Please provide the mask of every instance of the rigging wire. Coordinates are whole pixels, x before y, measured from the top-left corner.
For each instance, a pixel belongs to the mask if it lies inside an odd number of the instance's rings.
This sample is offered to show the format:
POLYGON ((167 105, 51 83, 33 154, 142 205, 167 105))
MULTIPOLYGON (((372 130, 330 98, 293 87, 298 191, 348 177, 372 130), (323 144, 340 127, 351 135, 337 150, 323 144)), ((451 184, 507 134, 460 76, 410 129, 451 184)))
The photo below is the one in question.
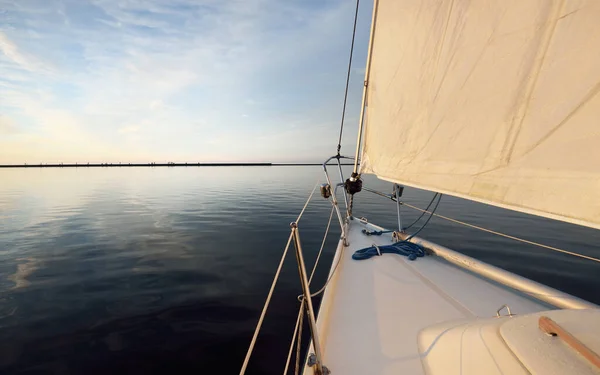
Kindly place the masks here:
MULTIPOLYGON (((288 369, 290 361, 294 346, 294 341, 296 340, 296 336, 299 331, 301 336, 302 328, 302 318, 304 306, 304 300, 302 300, 293 334, 287 359, 285 368, 283 374, 287 374, 288 369)), ((316 258, 315 263, 311 272, 308 283, 310 285, 318 264, 326 241, 329 231, 335 207, 332 206, 329 219, 318 254, 316 258)), ((297 353, 297 360, 299 356, 297 353)))
POLYGON ((405 230, 409 229, 421 219, 425 214, 427 210, 429 210, 430 207, 433 203, 438 193, 435 193, 425 210, 425 211, 423 211, 419 217, 408 226, 403 228, 403 230, 405 230))
POLYGON ((342 254, 340 254, 335 265, 328 278, 324 284, 321 289, 320 289, 316 292, 311 294, 311 297, 315 297, 323 293, 331 280, 333 277, 340 263, 342 256, 342 254))
MULTIPOLYGON (((358 260, 368 259, 375 256, 380 256, 385 253, 389 253, 407 256, 409 260, 416 260, 417 257, 422 257, 425 255, 425 251, 421 245, 410 242, 410 240, 419 233, 427 226, 434 214, 442 198, 442 194, 437 194, 433 197, 439 197, 435 205, 425 223, 414 233, 409 236, 404 240, 399 241, 392 244, 379 246, 374 244, 370 247, 360 249, 354 252, 351 259, 358 260)), ((376 232, 376 236, 380 234, 380 232, 376 232)), ((369 232, 362 232, 369 235, 369 232)))
POLYGON ((551 250, 586 259, 594 261, 600 263, 600 259, 585 255, 550 246, 503 233, 474 225, 445 216, 433 213, 415 206, 403 202, 403 205, 416 210, 429 213, 433 216, 465 226, 483 231, 503 237, 518 241, 524 243, 537 246, 551 250))
POLYGON ((307 207, 312 198, 317 187, 319 185, 320 179, 317 179, 317 180, 307 200, 304 205, 295 222, 298 223, 299 223, 301 218, 307 207))
POLYGON ((350 78, 354 47, 356 31, 357 21, 360 0, 356 0, 356 8, 354 18, 353 30, 350 51, 348 66, 346 81, 344 96, 343 107, 341 118, 339 138, 337 148, 337 155, 340 155, 341 146, 343 131, 346 109, 350 78))
MULTIPOLYGON (((292 230, 291 232, 284 250, 274 277, 272 283, 257 324, 240 372, 240 375, 245 374, 251 356, 259 333, 271 300, 273 293, 281 272, 282 267, 289 249, 294 233, 292 230)), ((313 188, 300 213, 295 222, 298 223, 312 198, 316 189, 319 184, 319 179, 313 188)))
POLYGON ((430 215, 427 219, 425 223, 417 231, 406 238, 403 242, 407 242, 418 234, 427 226, 431 219, 435 214, 435 212, 442 198, 443 194, 438 194, 438 199, 434 207, 430 213, 430 215))
POLYGON ((293 230, 290 234, 287 244, 283 253, 276 272, 270 289, 258 322, 254 333, 248 350, 239 375, 244 375, 248 364, 253 350, 265 316, 272 296, 281 271, 282 267, 290 245, 294 233, 293 230))
MULTIPOLYGON (((404 230, 410 229, 416 223, 421 220, 421 219, 429 209, 432 204, 439 193, 435 193, 428 205, 418 218, 412 222, 409 226, 401 228, 404 230)), ((375 236, 379 236, 386 233, 391 233, 395 231, 393 230, 387 230, 375 231, 377 230, 370 231, 366 229, 362 229, 362 233, 368 236, 374 235, 375 236)), ((383 195, 384 196, 388 197, 389 196, 383 195)), ((405 203, 401 203, 399 204, 403 204, 405 203)))
MULTIPOLYGON (((507 234, 482 227, 435 213, 435 208, 433 211, 429 211, 429 207, 433 201, 433 198, 427 208, 423 209, 404 202, 401 203, 403 205, 421 212, 421 214, 416 221, 404 229, 407 229, 413 225, 422 218, 423 215, 427 213, 445 220, 496 235, 520 242, 558 252, 600 263, 600 259, 594 257, 581 254, 555 247, 543 244, 507 234)), ((363 233, 367 235, 380 235, 384 233, 393 232, 391 231, 371 231, 363 230, 363 233)), ((394 197, 365 188, 363 189, 394 200, 394 197)), ((418 232, 410 236, 407 240, 415 236, 418 232)))
POLYGON ((321 245, 312 270, 309 279, 309 285, 312 280, 318 264, 324 247, 328 234, 332 220, 333 214, 335 210, 335 209, 334 205, 332 207, 326 228, 321 245))

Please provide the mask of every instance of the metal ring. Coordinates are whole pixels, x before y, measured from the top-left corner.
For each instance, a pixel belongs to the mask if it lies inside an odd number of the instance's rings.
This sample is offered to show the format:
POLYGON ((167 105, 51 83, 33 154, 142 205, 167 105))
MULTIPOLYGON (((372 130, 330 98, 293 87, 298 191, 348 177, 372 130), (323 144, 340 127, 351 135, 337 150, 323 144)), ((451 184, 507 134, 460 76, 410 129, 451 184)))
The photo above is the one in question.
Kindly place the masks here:
POLYGON ((509 306, 506 304, 504 304, 498 309, 496 313, 496 317, 500 317, 505 316, 511 317, 517 314, 512 314, 512 313, 509 306), (508 313, 507 315, 501 315, 500 312, 504 309, 506 309, 508 313))

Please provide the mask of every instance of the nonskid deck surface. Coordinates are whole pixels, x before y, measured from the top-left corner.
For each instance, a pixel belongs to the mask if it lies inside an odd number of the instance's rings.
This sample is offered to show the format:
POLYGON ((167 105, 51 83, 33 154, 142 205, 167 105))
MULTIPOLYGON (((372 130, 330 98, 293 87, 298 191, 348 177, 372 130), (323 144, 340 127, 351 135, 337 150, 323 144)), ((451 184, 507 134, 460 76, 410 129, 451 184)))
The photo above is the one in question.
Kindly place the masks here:
POLYGON ((406 257, 394 254, 386 254, 366 260, 356 261, 351 258, 354 251, 377 244, 384 245, 392 243, 391 235, 367 236, 362 233, 363 229, 380 231, 379 227, 353 220, 349 229, 348 238, 350 245, 343 250, 340 263, 324 296, 318 319, 318 328, 323 354, 323 362, 332 372, 339 374, 424 374, 418 349, 417 336, 421 330, 436 324, 452 320, 493 317, 502 305, 509 305, 513 314, 524 314, 547 310, 549 306, 533 300, 520 293, 486 280, 451 264, 436 256, 427 256, 410 262, 406 257))

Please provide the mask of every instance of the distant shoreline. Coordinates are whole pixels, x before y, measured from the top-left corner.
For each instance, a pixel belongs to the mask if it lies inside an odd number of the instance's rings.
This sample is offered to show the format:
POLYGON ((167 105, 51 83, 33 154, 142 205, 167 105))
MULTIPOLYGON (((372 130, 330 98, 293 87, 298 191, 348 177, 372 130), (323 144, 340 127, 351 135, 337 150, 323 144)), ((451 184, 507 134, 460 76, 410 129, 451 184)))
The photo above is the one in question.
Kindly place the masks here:
MULTIPOLYGON (((213 167, 236 166, 318 166, 322 165, 322 163, 86 163, 82 164, 78 163, 48 163, 46 164, 0 164, 0 168, 99 168, 122 167, 213 167)), ((354 164, 344 163, 341 165, 352 165, 354 164)))

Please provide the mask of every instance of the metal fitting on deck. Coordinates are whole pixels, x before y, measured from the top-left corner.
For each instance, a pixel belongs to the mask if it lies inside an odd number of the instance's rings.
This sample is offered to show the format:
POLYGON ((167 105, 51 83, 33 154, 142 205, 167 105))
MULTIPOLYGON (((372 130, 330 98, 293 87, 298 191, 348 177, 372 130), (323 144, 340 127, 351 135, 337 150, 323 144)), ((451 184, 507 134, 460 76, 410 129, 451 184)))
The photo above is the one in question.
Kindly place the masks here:
MULTIPOLYGON (((308 357, 307 361, 307 365, 308 367, 312 367, 316 365, 317 363, 317 358, 315 354, 313 353, 311 353, 308 357)), ((323 371, 322 374, 323 375, 327 375, 331 374, 331 372, 326 366, 322 366, 323 371)))
POLYGON ((393 192, 392 196, 394 196, 397 198, 402 197, 404 189, 404 186, 398 184, 394 184, 393 187, 393 192))

